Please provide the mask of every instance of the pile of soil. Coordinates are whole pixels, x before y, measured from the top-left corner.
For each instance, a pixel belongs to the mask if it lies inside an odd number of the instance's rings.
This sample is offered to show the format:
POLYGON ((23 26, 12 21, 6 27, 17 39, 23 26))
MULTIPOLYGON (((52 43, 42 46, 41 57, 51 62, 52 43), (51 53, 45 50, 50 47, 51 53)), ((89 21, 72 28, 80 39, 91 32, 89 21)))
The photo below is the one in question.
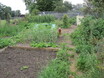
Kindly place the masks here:
POLYGON ((1 52, 0 53, 0 78, 37 78, 42 69, 43 68, 48 64, 50 60, 54 59, 56 56, 56 52, 49 51, 43 50, 37 50, 39 49, 35 50, 25 49, 21 49, 17 48, 19 49, 13 48, 7 48, 5 51, 1 52), (25 66, 29 68, 25 68, 22 67, 25 67, 25 66), (24 68, 22 70, 21 71, 21 68, 24 68))

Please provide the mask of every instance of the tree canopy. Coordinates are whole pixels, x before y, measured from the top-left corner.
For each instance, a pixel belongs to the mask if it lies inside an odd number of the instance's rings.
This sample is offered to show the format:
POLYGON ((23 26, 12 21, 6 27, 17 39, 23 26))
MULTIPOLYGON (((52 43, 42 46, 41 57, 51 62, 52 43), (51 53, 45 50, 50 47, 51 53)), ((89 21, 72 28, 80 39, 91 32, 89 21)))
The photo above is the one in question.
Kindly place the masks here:
POLYGON ((21 10, 12 11, 11 7, 9 7, 0 3, 0 19, 6 19, 7 22, 10 22, 10 18, 13 17, 17 16, 17 17, 21 14, 20 11, 21 10))
POLYGON ((64 11, 65 12, 72 9, 72 4, 68 2, 67 1, 63 3, 63 0, 24 0, 25 3, 27 8, 31 14, 32 10, 37 9, 40 11, 54 11, 63 12, 64 11))
POLYGON ((85 3, 86 9, 85 7, 85 12, 87 12, 91 14, 96 16, 97 17, 102 17, 104 14, 104 0, 85 0, 86 5, 85 3))

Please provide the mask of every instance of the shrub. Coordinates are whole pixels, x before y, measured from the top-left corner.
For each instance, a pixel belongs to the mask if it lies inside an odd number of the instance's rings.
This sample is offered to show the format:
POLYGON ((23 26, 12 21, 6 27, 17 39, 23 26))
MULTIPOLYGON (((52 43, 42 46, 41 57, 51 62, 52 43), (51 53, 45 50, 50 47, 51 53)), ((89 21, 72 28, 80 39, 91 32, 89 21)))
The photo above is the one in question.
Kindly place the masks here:
POLYGON ((68 15, 65 14, 63 17, 63 28, 68 28, 69 26, 68 19, 68 15))
POLYGON ((93 51, 93 46, 91 45, 79 45, 77 46, 76 47, 76 52, 79 53, 85 52, 86 53, 90 53, 90 55, 93 51))
MULTIPOLYGON (((101 50, 101 45, 98 47, 99 44, 97 43, 100 42, 103 40, 104 36, 104 20, 100 18, 96 19, 95 19, 91 17, 87 17, 83 19, 81 24, 74 33, 71 34, 71 37, 73 42, 76 46, 76 51, 79 52, 80 52, 80 53, 79 57, 77 61, 77 65, 78 69, 82 70, 83 71, 85 72, 82 74, 83 75, 75 78, 103 78, 104 76, 101 76, 100 72, 101 73, 102 73, 98 67, 97 68, 98 64, 98 60, 97 57, 98 55, 98 59, 99 57, 98 54, 99 55, 102 54, 97 51, 103 52, 101 50), (98 52, 96 56, 95 52, 98 52)), ((103 55, 100 56, 101 57, 103 55)))
POLYGON ((83 52, 84 53, 81 53, 77 62, 77 65, 78 69, 83 70, 81 71, 86 71, 91 70, 95 67, 97 66, 97 59, 95 54, 91 54, 83 52))
POLYGON ((76 18, 75 17, 71 17, 70 19, 69 17, 69 24, 74 25, 76 24, 76 18))
POLYGON ((72 32, 70 36, 72 40, 72 42, 74 45, 78 45, 83 44, 81 37, 82 37, 81 33, 82 32, 78 30, 80 29, 76 29, 73 33, 72 32))
POLYGON ((98 40, 102 39, 104 36, 104 30, 103 32, 104 28, 104 20, 102 19, 94 19, 91 17, 87 17, 83 19, 82 22, 82 23, 74 33, 73 32, 71 36, 72 38, 74 43, 76 44, 80 43, 81 44, 89 44, 96 45, 98 40))
POLYGON ((56 18, 52 15, 44 15, 40 16, 36 15, 38 16, 30 16, 28 19, 29 23, 30 22, 43 23, 49 23, 54 21, 55 19, 56 18))
POLYGON ((77 78, 104 78, 104 74, 103 76, 104 70, 102 71, 97 68, 92 68, 94 69, 87 72, 83 72, 85 73, 83 74, 80 76, 81 75, 74 77, 77 78))

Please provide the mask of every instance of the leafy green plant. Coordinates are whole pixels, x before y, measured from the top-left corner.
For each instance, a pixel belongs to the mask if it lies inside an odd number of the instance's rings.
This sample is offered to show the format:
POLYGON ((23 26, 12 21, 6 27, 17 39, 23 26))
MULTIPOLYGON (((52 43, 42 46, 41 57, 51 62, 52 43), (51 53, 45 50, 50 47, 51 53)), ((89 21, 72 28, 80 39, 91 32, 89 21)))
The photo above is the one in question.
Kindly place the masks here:
POLYGON ((19 69, 22 71, 25 70, 29 68, 29 66, 23 66, 19 69))
POLYGON ((75 30, 70 36, 73 44, 76 45, 83 44, 81 37, 82 37, 81 32, 79 29, 79 28, 75 30))
POLYGON ((76 53, 82 53, 83 52, 88 53, 92 53, 93 51, 93 46, 91 45, 80 45, 76 46, 76 53))
POLYGON ((87 71, 92 69, 97 66, 97 59, 95 54, 91 54, 83 52, 83 53, 80 54, 77 65, 78 69, 79 69, 83 71, 87 71))
POLYGON ((41 43, 32 42, 31 45, 33 47, 43 48, 46 47, 51 47, 55 48, 59 46, 54 43, 46 43, 42 42, 44 43, 40 42, 41 43))
POLYGON ((8 39, 0 39, 0 48, 2 48, 6 47, 15 43, 11 38, 6 38, 8 39))

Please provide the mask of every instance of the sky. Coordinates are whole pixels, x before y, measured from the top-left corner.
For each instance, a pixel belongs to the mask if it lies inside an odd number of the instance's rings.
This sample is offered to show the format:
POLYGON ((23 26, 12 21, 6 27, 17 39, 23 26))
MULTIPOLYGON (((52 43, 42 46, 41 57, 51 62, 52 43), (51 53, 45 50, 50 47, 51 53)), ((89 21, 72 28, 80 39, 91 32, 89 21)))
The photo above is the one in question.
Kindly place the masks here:
MULTIPOLYGON (((24 2, 22 1, 24 0, 0 0, 0 4, 1 3, 5 5, 9 6, 13 9, 11 10, 20 10, 22 14, 28 13, 28 11, 26 11, 26 7, 24 2)), ((65 0, 63 1, 68 1, 72 3, 73 4, 78 4, 83 3, 83 0, 65 0)))
POLYGON ((63 1, 68 1, 72 3, 73 4, 81 4, 85 1, 83 0, 65 0, 63 1))

